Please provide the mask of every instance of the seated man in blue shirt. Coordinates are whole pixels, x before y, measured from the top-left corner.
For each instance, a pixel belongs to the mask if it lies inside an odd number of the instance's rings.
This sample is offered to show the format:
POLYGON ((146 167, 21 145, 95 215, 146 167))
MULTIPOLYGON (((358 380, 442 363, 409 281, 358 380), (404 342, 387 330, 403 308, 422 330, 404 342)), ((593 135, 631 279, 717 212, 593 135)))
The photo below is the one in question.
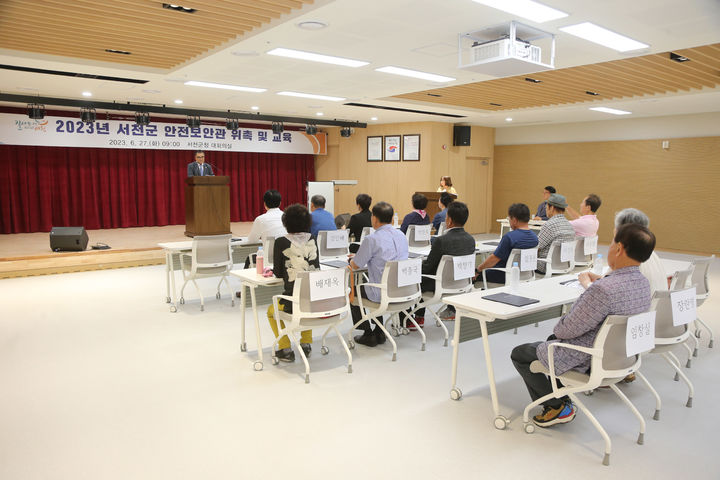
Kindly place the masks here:
MULTIPOLYGON (((356 270, 367 267, 369 283, 380 283, 386 262, 396 260, 406 260, 408 256, 408 244, 405 235, 391 225, 394 213, 393 207, 385 202, 378 202, 372 209, 371 223, 375 231, 372 235, 366 236, 350 263, 351 269, 356 270)), ((363 335, 355 337, 355 342, 370 347, 374 347, 385 342, 385 335, 379 327, 372 330, 372 321, 365 321, 357 327, 364 331, 363 335)), ((380 289, 376 287, 361 287, 361 296, 373 302, 379 302, 381 297, 380 289)), ((362 318, 362 313, 358 305, 351 305, 351 311, 353 324, 362 318)), ((382 318, 375 318, 374 322, 382 323, 382 318)))
POLYGON ((438 201, 438 205, 442 210, 435 215, 432 222, 433 227, 437 235, 441 224, 445 223, 447 213, 447 209, 451 202, 453 202, 453 196, 446 192, 443 192, 440 197, 438 201))
MULTIPOLYGON (((482 264, 477 267, 477 273, 476 280, 481 274, 482 270, 493 267, 502 268, 506 267, 506 263, 510 254, 513 249, 525 249, 537 247, 538 243, 537 235, 529 229, 528 223, 530 218, 530 212, 527 205, 520 203, 515 203, 510 206, 508 210, 508 214, 511 231, 504 235, 494 253, 489 256, 482 264)), ((486 274, 486 278, 488 282, 505 284, 505 273, 497 270, 489 270, 486 274)))
POLYGON ((316 238, 319 231, 337 230, 333 215, 324 209, 326 202, 325 196, 320 195, 314 195, 311 199, 311 214, 312 218, 311 235, 316 238))

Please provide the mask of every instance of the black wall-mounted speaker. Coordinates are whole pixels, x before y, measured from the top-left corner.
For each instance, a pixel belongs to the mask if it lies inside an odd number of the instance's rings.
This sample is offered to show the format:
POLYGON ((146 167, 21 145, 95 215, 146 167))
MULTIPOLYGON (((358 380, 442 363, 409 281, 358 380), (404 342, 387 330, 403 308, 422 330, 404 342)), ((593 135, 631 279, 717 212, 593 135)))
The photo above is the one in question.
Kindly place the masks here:
POLYGON ((453 135, 453 146, 470 146, 471 132, 471 126, 465 126, 455 125, 453 135))

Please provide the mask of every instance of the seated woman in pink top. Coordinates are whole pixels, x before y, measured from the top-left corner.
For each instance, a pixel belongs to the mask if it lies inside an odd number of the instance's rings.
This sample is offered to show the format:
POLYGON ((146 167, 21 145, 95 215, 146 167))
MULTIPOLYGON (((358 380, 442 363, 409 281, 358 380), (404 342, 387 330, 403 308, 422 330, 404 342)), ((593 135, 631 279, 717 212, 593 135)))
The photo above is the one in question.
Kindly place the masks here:
POLYGON ((577 236, 592 237, 597 235, 599 224, 596 213, 601 204, 601 199, 595 194, 590 194, 585 197, 580 205, 580 210, 579 212, 570 207, 567 208, 566 212, 571 219, 570 222, 577 236))

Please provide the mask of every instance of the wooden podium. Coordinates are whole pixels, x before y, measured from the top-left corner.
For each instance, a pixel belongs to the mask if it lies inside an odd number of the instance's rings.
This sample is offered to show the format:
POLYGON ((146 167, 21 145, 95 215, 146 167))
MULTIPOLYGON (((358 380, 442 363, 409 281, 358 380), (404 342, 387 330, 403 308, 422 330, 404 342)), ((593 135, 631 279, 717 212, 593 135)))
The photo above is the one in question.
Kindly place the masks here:
MULTIPOLYGON (((428 204, 426 210, 431 222, 436 214, 442 210, 438 206, 438 202, 443 192, 434 192, 414 192, 425 195, 428 199, 428 204)), ((453 195, 454 196, 457 200, 457 195, 453 195)))
POLYGON ((229 176, 193 176, 185 179, 185 206, 186 226, 185 235, 191 237, 198 235, 213 235, 230 234, 230 211, 229 176))

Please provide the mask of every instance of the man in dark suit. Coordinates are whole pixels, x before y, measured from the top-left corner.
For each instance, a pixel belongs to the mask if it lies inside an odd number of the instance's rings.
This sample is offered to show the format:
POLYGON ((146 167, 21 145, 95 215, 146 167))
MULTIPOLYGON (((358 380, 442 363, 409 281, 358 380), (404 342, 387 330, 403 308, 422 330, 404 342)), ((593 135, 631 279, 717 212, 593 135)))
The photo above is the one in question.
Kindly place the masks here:
POLYGON ((210 176, 214 175, 211 165, 205 163, 205 155, 203 151, 195 151, 195 161, 188 164, 187 169, 187 177, 198 176, 210 176))
MULTIPOLYGON (((469 215, 468 207, 464 202, 454 201, 447 206, 446 227, 445 234, 436 238, 432 245, 429 255, 422 263, 422 273, 432 275, 436 274, 442 255, 461 256, 475 254, 475 239, 463 229, 469 215)), ((435 290, 435 280, 423 278, 420 289, 424 292, 431 292, 435 290)), ((441 319, 446 320, 453 320, 456 312, 449 306, 442 312, 441 319)), ((424 323, 424 309, 419 309, 415 315, 416 321, 421 327, 424 323)))

